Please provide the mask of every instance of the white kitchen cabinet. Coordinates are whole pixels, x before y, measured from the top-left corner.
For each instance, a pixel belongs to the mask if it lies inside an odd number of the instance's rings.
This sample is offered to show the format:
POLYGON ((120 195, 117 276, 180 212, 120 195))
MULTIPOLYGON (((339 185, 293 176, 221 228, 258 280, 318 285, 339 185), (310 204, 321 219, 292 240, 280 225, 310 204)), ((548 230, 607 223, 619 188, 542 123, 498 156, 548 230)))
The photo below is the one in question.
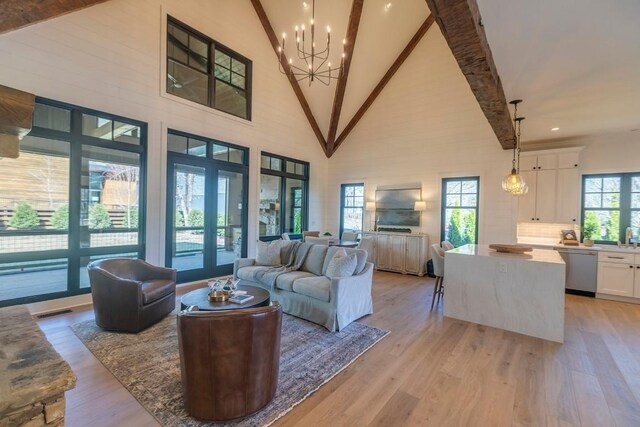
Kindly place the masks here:
POLYGON ((635 265, 636 269, 634 281, 634 292, 633 296, 636 298, 640 298, 640 265, 635 265))
POLYGON ((371 260, 375 265, 378 270, 398 272, 405 274, 415 274, 421 276, 425 274, 425 265, 427 258, 428 236, 423 234, 410 234, 387 232, 367 232, 363 234, 373 238, 375 247, 374 253, 376 254, 375 258, 371 260))
POLYGON ((597 292, 601 294, 614 295, 628 297, 634 297, 634 285, 637 280, 635 276, 640 276, 640 274, 635 274, 636 269, 634 265, 628 264, 609 262, 598 262, 597 287, 597 292))
POLYGON ((576 169, 580 166, 579 157, 579 152, 569 152, 563 153, 558 154, 558 169, 576 169))
POLYGON ((518 222, 534 222, 536 217, 536 182, 537 172, 532 170, 526 171, 521 171, 521 175, 529 189, 526 195, 518 196, 518 222))
POLYGON ((520 165, 520 172, 529 188, 527 195, 519 196, 518 217, 518 222, 529 222, 552 223, 575 224, 579 222, 580 187, 580 174, 578 169, 580 148, 570 149, 549 150, 525 153, 521 156, 520 165))
POLYGON ((536 221, 547 223, 554 222, 556 213, 556 193, 557 169, 545 169, 537 171, 536 190, 536 221))
POLYGON ((553 170, 557 169, 558 157, 556 154, 548 154, 544 155, 537 155, 537 170, 553 170))
POLYGON ((580 197, 580 174, 578 170, 574 168, 572 169, 558 169, 557 174, 556 201, 556 207, 555 222, 566 224, 578 224, 580 197))

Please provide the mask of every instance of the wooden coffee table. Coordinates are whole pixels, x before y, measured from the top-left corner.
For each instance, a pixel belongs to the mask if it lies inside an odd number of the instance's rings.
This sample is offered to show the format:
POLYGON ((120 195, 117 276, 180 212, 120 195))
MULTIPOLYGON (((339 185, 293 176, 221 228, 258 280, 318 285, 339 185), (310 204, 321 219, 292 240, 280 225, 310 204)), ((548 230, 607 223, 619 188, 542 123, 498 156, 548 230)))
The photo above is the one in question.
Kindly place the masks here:
POLYGON ((219 302, 210 302, 207 297, 209 291, 208 287, 197 289, 187 293, 181 299, 181 310, 184 310, 190 306, 197 306, 202 311, 221 311, 266 306, 270 305, 270 292, 257 286, 246 285, 241 282, 238 285, 238 290, 246 291, 248 295, 254 296, 253 299, 243 304, 234 303, 229 301, 219 302))

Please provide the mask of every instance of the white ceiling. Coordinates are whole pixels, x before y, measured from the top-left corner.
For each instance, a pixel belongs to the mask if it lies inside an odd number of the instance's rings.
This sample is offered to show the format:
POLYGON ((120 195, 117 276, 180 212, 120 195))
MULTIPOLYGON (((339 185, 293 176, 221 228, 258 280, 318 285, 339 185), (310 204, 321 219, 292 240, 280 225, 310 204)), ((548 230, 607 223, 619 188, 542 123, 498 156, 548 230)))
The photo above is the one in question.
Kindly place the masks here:
MULTIPOLYGON (((640 127, 640 0, 477 0, 490 47, 508 100, 519 98, 524 100, 519 111, 527 118, 523 125, 523 141, 546 140, 633 130, 640 127), (550 130, 559 126, 559 132, 550 130)), ((390 0, 365 0, 338 130, 339 134, 429 14, 425 0, 395 0, 388 11, 384 6, 390 0)), ((332 64, 340 63, 341 41, 345 36, 352 0, 317 0, 316 5, 316 23, 320 40, 324 40, 326 24, 332 27, 332 64)), ((293 55, 294 26, 309 22, 312 10, 303 8, 301 0, 263 0, 263 5, 276 34, 287 33, 288 55, 293 55)), ((300 85, 326 139, 328 131, 335 88, 335 81, 328 87, 315 82, 310 88, 305 80, 300 85)), ((435 24, 430 31, 439 31, 435 24)))
POLYGON ((477 0, 488 40, 507 99, 520 98, 524 100, 519 109, 526 118, 522 126, 522 141, 544 140, 625 131, 640 128, 640 0, 477 0), (554 127, 559 127, 560 131, 550 131, 554 127))

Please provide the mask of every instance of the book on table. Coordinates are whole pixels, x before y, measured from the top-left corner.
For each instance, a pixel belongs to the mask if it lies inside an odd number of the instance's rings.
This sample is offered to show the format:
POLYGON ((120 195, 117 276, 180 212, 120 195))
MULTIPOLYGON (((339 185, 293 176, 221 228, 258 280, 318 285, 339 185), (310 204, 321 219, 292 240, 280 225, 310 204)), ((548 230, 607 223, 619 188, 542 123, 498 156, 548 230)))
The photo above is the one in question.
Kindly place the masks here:
POLYGON ((228 300, 231 302, 242 304, 247 302, 253 299, 255 297, 251 295, 234 295, 228 300))

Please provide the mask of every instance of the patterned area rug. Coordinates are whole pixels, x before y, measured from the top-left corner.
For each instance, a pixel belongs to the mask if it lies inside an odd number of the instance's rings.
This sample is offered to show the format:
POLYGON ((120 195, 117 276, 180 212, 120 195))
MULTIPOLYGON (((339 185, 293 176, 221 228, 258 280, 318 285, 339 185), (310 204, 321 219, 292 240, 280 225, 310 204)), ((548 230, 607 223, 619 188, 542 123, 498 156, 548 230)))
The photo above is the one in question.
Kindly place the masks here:
POLYGON ((225 423, 203 423, 187 415, 183 408, 176 323, 176 311, 160 322, 139 334, 122 334, 103 331, 91 319, 72 326, 73 331, 85 345, 100 361, 159 422, 166 426, 211 426, 215 425, 236 426, 268 426, 285 414, 350 364, 390 332, 358 323, 353 323, 340 332, 331 333, 322 327, 292 316, 283 315, 280 370, 278 390, 273 401, 260 411, 246 418, 225 423))

